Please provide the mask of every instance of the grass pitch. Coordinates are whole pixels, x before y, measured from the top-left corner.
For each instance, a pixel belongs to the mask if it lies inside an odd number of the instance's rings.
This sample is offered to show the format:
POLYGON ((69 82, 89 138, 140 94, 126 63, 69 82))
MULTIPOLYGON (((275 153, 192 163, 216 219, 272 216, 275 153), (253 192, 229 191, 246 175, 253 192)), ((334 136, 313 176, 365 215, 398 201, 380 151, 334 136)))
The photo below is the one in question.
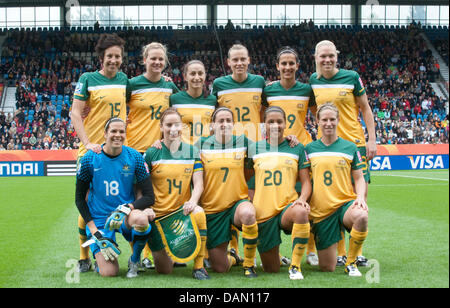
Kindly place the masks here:
MULTIPOLYGON (((119 259, 120 269, 119 277, 103 278, 93 272, 78 275, 73 270, 79 255, 77 220, 78 212, 74 203, 74 177, 38 177, 0 178, 0 272, 0 288, 19 287, 59 287, 63 288, 90 287, 127 288, 132 287, 171 288, 284 288, 305 287, 309 288, 324 287, 371 287, 449 287, 449 170, 435 171, 406 171, 372 172, 372 182, 369 187, 369 234, 364 246, 364 255, 372 261, 372 266, 360 269, 363 274, 362 278, 350 278, 343 273, 343 268, 339 268, 333 273, 324 273, 304 263, 301 270, 306 278, 302 281, 289 281, 286 266, 278 274, 265 274, 258 265, 259 278, 250 280, 243 277, 242 268, 234 267, 228 274, 218 274, 210 271, 210 281, 196 281, 191 278, 192 262, 185 268, 175 268, 172 275, 159 275, 154 271, 147 271, 137 278, 130 280, 125 277, 130 249, 128 244, 119 234, 117 239, 123 253, 119 259)), ((283 235, 283 242, 279 249, 283 255, 290 256, 291 251, 290 237, 283 235)))

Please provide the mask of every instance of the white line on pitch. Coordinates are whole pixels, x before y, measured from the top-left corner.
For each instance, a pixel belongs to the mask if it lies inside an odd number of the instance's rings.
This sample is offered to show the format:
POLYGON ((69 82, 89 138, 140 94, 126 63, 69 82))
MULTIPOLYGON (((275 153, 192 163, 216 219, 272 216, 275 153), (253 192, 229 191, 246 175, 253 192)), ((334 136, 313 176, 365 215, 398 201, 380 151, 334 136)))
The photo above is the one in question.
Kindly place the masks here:
POLYGON ((408 178, 423 179, 430 180, 445 181, 449 182, 449 179, 443 179, 433 178, 423 177, 411 176, 405 175, 387 174, 371 174, 371 176, 383 176, 400 177, 408 178))

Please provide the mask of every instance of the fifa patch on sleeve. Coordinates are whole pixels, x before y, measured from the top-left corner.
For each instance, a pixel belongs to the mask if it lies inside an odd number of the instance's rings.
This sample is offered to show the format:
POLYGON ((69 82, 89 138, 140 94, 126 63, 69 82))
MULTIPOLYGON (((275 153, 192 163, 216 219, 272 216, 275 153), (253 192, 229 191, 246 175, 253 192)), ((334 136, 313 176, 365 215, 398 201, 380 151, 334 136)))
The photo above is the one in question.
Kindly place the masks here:
POLYGON ((79 94, 79 95, 83 94, 81 92, 83 87, 83 83, 78 82, 74 91, 75 94, 79 94))

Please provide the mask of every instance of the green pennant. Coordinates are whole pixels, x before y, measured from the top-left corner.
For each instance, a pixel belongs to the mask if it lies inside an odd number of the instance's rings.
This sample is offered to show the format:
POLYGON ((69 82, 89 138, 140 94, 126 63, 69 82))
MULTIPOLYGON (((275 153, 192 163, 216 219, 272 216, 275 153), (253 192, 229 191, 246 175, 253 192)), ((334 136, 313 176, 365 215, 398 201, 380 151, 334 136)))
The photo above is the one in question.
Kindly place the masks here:
POLYGON ((182 208, 156 221, 154 221, 161 235, 166 251, 173 261, 181 263, 186 263, 195 258, 200 250, 201 240, 198 228, 191 214, 187 215, 183 215, 183 210, 182 208))

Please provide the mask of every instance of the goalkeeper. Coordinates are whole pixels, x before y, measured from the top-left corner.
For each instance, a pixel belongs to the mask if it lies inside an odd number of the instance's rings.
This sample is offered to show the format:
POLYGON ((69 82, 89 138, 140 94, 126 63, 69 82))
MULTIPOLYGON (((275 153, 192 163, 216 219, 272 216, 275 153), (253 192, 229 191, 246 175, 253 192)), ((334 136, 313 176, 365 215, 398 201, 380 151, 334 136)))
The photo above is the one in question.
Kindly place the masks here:
POLYGON ((77 171, 76 194, 76 205, 82 217, 87 223, 87 234, 91 250, 96 260, 97 270, 101 276, 117 276, 119 269, 117 258, 121 252, 115 241, 115 233, 120 232, 126 240, 132 243, 133 252, 128 262, 127 278, 137 277, 141 253, 148 239, 151 228, 148 221, 154 219, 154 211, 148 207, 154 203, 154 194, 148 169, 141 155, 135 150, 123 145, 126 135, 126 125, 124 121, 118 118, 112 118, 105 125, 105 137, 106 143, 102 146, 102 150, 99 154, 89 151, 83 157, 77 171), (142 196, 135 201, 135 187, 140 191, 142 196), (89 189, 88 201, 84 200, 89 189))

